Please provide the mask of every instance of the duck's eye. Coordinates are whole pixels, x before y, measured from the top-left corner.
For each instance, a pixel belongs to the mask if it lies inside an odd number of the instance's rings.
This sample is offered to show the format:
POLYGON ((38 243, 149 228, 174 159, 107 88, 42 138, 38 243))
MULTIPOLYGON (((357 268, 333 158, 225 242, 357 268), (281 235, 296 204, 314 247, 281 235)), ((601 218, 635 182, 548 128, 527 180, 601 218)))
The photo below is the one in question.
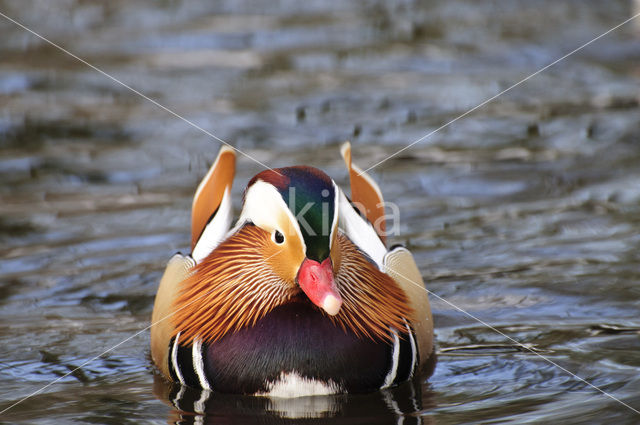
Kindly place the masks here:
POLYGON ((276 230, 275 231, 273 234, 273 237, 272 237, 275 243, 276 242, 278 244, 282 244, 284 241, 284 236, 280 231, 276 230))

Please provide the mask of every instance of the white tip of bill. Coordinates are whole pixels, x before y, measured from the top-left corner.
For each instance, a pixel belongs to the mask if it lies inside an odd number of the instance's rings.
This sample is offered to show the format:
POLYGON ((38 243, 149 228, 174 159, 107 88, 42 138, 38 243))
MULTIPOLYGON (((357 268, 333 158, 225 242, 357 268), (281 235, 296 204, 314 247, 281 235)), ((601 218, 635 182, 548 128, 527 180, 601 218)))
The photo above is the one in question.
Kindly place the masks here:
POLYGON ((342 304, 342 300, 330 294, 325 297, 323 302, 322 307, 328 315, 334 316, 338 313, 340 309, 342 304))

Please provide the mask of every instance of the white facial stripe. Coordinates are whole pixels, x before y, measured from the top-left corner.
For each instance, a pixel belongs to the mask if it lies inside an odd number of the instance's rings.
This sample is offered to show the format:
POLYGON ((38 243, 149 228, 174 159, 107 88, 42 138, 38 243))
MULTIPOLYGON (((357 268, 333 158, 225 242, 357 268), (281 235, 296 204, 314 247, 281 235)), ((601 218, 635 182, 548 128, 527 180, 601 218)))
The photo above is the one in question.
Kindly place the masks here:
POLYGON ((333 219, 330 236, 330 249, 331 249, 336 232, 338 228, 339 206, 339 201, 340 189, 335 182, 332 180, 335 195, 334 198, 334 214, 333 219))
POLYGON ((299 238, 306 255, 306 246, 298 222, 284 201, 281 195, 274 186, 261 180, 257 180, 254 184, 250 186, 246 193, 244 205, 237 226, 249 221, 262 228, 270 232, 277 230, 281 231, 285 236, 291 234, 291 228, 299 238), (277 220, 281 215, 285 215, 288 219, 289 229, 282 229, 277 220))

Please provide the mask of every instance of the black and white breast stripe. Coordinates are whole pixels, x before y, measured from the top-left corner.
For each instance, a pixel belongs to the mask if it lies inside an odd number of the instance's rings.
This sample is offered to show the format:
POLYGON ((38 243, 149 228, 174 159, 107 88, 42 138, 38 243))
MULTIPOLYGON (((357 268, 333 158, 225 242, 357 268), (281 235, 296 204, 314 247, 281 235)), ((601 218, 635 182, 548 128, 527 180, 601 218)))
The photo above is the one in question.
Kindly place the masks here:
MULTIPOLYGON (((211 391, 213 386, 205 372, 206 347, 199 338, 189 347, 179 345, 180 333, 170 340, 169 349, 169 372, 172 379, 176 382, 194 388, 198 388, 211 391)), ((404 332, 399 332, 395 329, 390 329, 392 343, 389 347, 389 357, 388 370, 379 388, 387 388, 401 383, 409 379, 415 374, 419 360, 419 356, 414 331, 405 319, 404 324, 404 332)))
POLYGON ((403 382, 411 378, 414 374, 419 361, 419 355, 417 351, 417 346, 415 340, 415 335, 413 330, 405 319, 406 334, 399 334, 397 330, 392 328, 390 331, 393 341, 391 348, 389 370, 385 378, 381 388, 386 388, 403 382))
POLYGON ((212 388, 206 376, 204 368, 204 347, 200 339, 196 339, 191 347, 179 346, 180 332, 175 337, 171 339, 169 346, 169 369, 170 375, 173 380, 190 387, 211 390, 212 388))

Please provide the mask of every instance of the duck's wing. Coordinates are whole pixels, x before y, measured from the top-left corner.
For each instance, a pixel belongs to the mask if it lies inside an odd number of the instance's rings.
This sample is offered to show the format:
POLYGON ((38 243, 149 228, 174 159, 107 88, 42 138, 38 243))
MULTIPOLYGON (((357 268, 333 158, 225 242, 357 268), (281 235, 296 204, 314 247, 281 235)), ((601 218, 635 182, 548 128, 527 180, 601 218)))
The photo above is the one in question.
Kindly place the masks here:
POLYGON ((338 192, 338 212, 339 216, 338 225, 339 229, 348 237, 359 250, 363 252, 377 265, 378 269, 383 270, 383 259, 387 251, 386 247, 371 224, 357 212, 342 190, 336 185, 338 192))
POLYGON ((384 234, 385 224, 383 200, 380 190, 374 181, 352 162, 350 143, 346 141, 341 148, 341 153, 349 171, 352 200, 349 200, 342 190, 336 185, 338 197, 339 228, 349 239, 377 265, 379 269, 383 271, 383 258, 387 252, 384 234), (377 230, 373 224, 378 224, 377 230), (379 227, 382 222, 382 228, 379 227))
POLYGON ((227 234, 231 225, 233 212, 231 198, 231 189, 235 172, 235 153, 233 149, 222 145, 217 158, 199 185, 193 199, 191 227, 191 246, 193 259, 198 263, 216 248, 227 234))
POLYGON ((151 329, 151 353, 154 362, 161 371, 166 377, 170 377, 169 368, 169 348, 174 329, 172 317, 174 310, 174 301, 179 293, 179 285, 189 274, 191 270, 195 265, 193 258, 178 253, 171 258, 167 265, 156 295, 152 316, 151 329))
POLYGON ((379 187, 372 178, 356 165, 352 162, 351 147, 349 142, 345 142, 341 147, 341 154, 349 171, 351 192, 351 200, 354 205, 366 218, 373 226, 383 244, 386 244, 386 225, 384 203, 383 197, 379 187))
POLYGON ((383 260, 384 266, 384 272, 393 278, 400 287, 404 290, 413 312, 409 319, 410 325, 414 332, 419 355, 420 364, 420 368, 424 367, 431 356, 433 351, 433 322, 428 295, 420 272, 410 251, 401 245, 393 248, 385 255, 383 260))
POLYGON ((174 326, 172 318, 175 306, 175 299, 179 295, 180 285, 189 275, 193 267, 219 245, 226 235, 230 227, 232 219, 231 189, 235 172, 235 152, 230 148, 224 145, 220 150, 216 159, 206 175, 200 183, 193 199, 191 223, 191 256, 185 256, 179 253, 173 256, 167 265, 156 295, 152 316, 151 335, 151 351, 153 360, 165 376, 169 377, 169 350, 170 342, 174 332, 174 326))

